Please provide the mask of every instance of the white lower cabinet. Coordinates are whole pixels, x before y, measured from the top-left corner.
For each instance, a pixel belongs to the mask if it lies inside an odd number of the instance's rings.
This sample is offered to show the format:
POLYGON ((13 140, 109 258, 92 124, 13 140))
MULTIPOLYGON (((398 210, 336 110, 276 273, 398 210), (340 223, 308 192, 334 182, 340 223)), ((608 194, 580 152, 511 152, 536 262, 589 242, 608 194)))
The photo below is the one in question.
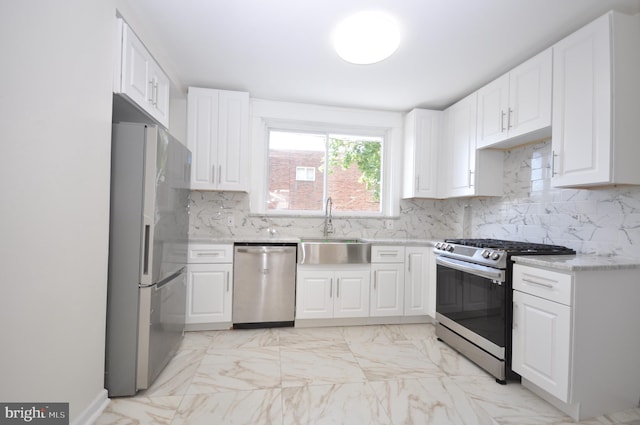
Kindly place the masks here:
POLYGON ((192 329, 214 329, 219 326, 228 327, 232 322, 233 266, 232 262, 233 256, 233 245, 190 244, 187 268, 187 301, 185 322, 187 330, 192 329))
POLYGON ((610 267, 565 271, 515 264, 513 268, 513 326, 512 369, 522 376, 522 384, 578 421, 583 419, 637 407, 640 396, 640 369, 637 364, 640 357, 640 338, 637 327, 640 322, 640 310, 637 306, 640 295, 640 287, 637 280, 637 268, 622 268, 610 267))
POLYGON ((404 313, 404 291, 405 281, 404 266, 405 246, 374 246, 372 248, 371 283, 371 297, 370 314, 372 317, 391 316, 402 316, 404 313))
POLYGON ((399 316, 403 315, 404 275, 404 268, 403 264, 372 264, 371 269, 372 288, 371 297, 370 316, 399 316))
POLYGON ((553 395, 564 402, 568 401, 569 379, 570 339, 571 332, 570 307, 562 304, 541 298, 518 291, 514 291, 513 302, 514 310, 512 364, 513 370, 525 377, 542 389, 553 395))
POLYGON ((429 289, 430 281, 429 271, 430 247, 406 247, 405 253, 404 297, 404 316, 416 316, 427 315, 429 312, 429 289))
POLYGON ((296 319, 352 318, 369 316, 369 300, 370 266, 347 266, 327 265, 325 266, 298 266, 297 273, 296 302, 296 319))
POLYGON ((428 316, 435 317, 435 295, 430 284, 432 280, 432 247, 393 245, 372 245, 371 250, 371 264, 353 265, 298 265, 297 270, 296 299, 296 320, 301 320, 296 326, 348 323, 367 324, 398 323, 429 323, 428 316), (357 320, 345 321, 306 322, 307 319, 351 319, 357 320))
POLYGON ((231 309, 232 294, 231 287, 232 264, 189 264, 187 284, 188 291, 187 298, 188 307, 186 319, 186 324, 221 322, 231 322, 232 318, 231 309))

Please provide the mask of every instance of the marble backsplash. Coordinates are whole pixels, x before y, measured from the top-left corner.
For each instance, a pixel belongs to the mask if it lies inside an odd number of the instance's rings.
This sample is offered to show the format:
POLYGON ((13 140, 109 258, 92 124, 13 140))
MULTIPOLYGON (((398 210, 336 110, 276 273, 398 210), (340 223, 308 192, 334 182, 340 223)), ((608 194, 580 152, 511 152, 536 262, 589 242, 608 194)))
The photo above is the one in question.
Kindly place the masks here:
MULTIPOLYGON (((546 141, 505 151, 504 178, 505 196, 493 198, 462 198, 445 200, 417 199, 401 200, 400 216, 392 220, 393 229, 386 229, 383 220, 375 218, 334 218, 334 236, 388 239, 438 239, 444 237, 473 237, 509 239, 569 246, 578 252, 605 255, 618 255, 640 258, 640 187, 609 187, 597 189, 568 189, 552 188, 550 182, 551 142, 546 141)), ((249 213, 249 196, 245 193, 192 191, 191 196, 191 213, 190 236, 198 238, 234 238, 269 237, 269 229, 274 229, 278 236, 307 237, 322 237, 324 222, 323 218, 258 216, 249 213), (228 225, 228 217, 233 217, 234 225, 228 225)))

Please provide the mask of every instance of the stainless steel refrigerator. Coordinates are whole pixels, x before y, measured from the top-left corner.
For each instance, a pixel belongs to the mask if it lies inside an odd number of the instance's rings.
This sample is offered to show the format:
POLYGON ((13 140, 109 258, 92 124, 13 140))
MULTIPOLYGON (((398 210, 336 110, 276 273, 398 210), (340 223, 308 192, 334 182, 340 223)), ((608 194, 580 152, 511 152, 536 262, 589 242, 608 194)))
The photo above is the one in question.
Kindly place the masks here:
POLYGON ((110 230, 105 371, 105 385, 110 397, 133 395, 139 390, 145 389, 153 382, 175 353, 183 336, 186 302, 186 273, 190 171, 191 155, 188 149, 162 129, 152 125, 127 123, 113 124, 112 139, 110 230))

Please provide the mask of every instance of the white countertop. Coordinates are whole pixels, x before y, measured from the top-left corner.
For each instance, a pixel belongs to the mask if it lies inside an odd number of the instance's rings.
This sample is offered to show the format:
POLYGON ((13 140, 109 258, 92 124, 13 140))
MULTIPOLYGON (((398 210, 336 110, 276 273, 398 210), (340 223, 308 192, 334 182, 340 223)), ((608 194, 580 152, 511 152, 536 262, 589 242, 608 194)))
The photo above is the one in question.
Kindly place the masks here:
POLYGON ((548 255, 526 256, 513 256, 512 259, 519 264, 555 269, 561 271, 600 270, 609 270, 633 268, 640 268, 640 259, 614 256, 603 256, 578 254, 576 255, 548 255))
MULTIPOLYGON (((197 238, 190 238, 189 243, 214 244, 250 243, 299 243, 302 238, 290 236, 280 236, 276 235, 272 237, 268 236, 243 237, 197 238)), ((390 245, 404 245, 427 246, 433 246, 436 241, 432 239, 421 239, 399 238, 394 239, 388 238, 370 238, 348 237, 333 237, 327 239, 359 239, 373 244, 390 245)), ((320 237, 314 239, 324 239, 320 237)))

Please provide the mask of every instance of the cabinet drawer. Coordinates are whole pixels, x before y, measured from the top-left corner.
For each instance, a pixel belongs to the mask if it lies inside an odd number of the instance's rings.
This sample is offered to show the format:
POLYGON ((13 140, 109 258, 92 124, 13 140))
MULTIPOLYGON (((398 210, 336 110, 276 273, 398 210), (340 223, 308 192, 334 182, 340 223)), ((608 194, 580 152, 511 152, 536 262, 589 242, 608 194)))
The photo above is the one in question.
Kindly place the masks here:
POLYGON ((515 264, 513 268, 513 289, 552 301, 567 305, 572 305, 572 275, 538 268, 515 264))
POLYGON ((210 263, 233 263, 233 245, 229 244, 195 244, 189 244, 188 253, 188 263, 192 264, 201 263, 199 264, 210 263))
POLYGON ((371 259, 372 263, 400 263, 404 262, 405 250, 405 246, 388 246, 382 245, 378 246, 374 245, 371 249, 371 259))

